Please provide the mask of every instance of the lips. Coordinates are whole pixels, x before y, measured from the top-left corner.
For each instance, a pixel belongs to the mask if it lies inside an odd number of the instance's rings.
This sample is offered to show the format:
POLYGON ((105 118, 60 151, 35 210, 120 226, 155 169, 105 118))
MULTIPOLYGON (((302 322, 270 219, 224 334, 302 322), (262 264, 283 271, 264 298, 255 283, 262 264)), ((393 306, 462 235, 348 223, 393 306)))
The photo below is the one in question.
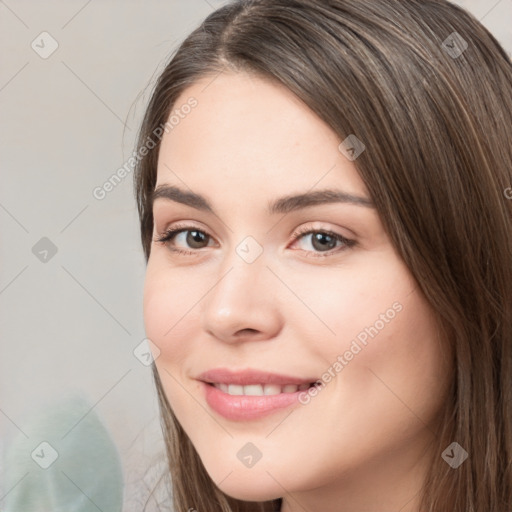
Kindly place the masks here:
POLYGON ((237 372, 222 368, 207 371, 196 377, 201 383, 206 401, 212 410, 232 421, 245 421, 258 419, 288 407, 300 405, 299 395, 313 385, 319 379, 311 378, 304 378, 250 369, 237 372))
POLYGON ((212 385, 223 392, 233 396, 262 396, 275 395, 283 393, 294 393, 298 391, 305 391, 314 384, 303 384, 299 385, 293 384, 287 384, 283 386, 276 384, 252 384, 243 386, 236 384, 214 383, 212 385))
POLYGON ((214 384, 235 385, 244 387, 254 385, 259 385, 263 386, 268 385, 280 386, 282 388, 293 385, 297 386, 310 385, 318 380, 316 377, 306 378, 301 378, 293 376, 274 373, 252 369, 241 371, 234 371, 224 368, 219 368, 206 371, 198 376, 197 379, 207 383, 214 384))

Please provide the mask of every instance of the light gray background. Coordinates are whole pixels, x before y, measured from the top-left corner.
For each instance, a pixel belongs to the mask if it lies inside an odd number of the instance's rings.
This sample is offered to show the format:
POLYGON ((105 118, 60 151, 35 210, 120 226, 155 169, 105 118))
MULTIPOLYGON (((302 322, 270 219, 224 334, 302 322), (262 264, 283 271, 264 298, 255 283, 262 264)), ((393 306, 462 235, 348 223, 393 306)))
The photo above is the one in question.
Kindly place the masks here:
MULTIPOLYGON (((107 0, 77 1, 0 1, 0 86, 1 152, 0 225, 2 236, 0 247, 0 448, 5 452, 17 448, 14 464, 11 453, 0 474, 0 511, 20 488, 39 478, 43 471, 31 458, 31 452, 51 435, 57 451, 67 449, 58 442, 71 430, 79 446, 88 447, 80 437, 81 418, 97 418, 105 425, 120 455, 125 477, 141 483, 154 455, 162 452, 151 372, 132 353, 144 338, 142 299, 144 267, 131 174, 102 200, 95 199, 92 190, 105 182, 131 156, 136 132, 154 79, 173 49, 205 16, 225 2, 210 0, 135 1, 107 0), (56 254, 43 263, 31 250, 45 236, 58 248, 56 254), (59 43, 56 52, 44 59, 30 46, 34 40, 41 52, 50 49, 51 40, 40 41, 44 30, 59 43), (48 418, 60 418, 49 433, 48 418), (72 402, 82 405, 77 410, 67 405, 72 402)), ((512 0, 459 0, 459 4, 469 9, 492 31, 509 53, 512 49, 512 0)), ((136 495, 147 492, 129 485, 125 491, 125 510, 141 510, 136 495)), ((74 493, 88 485, 66 468, 67 480, 75 478, 74 493)))

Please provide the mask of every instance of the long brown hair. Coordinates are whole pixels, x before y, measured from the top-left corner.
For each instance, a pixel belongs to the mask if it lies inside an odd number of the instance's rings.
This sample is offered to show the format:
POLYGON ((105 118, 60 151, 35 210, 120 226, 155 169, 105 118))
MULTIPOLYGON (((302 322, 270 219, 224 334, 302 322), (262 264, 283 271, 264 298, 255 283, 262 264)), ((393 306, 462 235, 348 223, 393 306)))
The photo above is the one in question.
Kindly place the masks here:
MULTIPOLYGON (((250 72, 287 86, 343 139, 354 133, 367 148, 354 162, 391 240, 435 312, 447 351, 454 354, 453 381, 421 497, 421 512, 506 512, 512 504, 512 199, 512 63, 494 37, 468 12, 444 0, 236 0, 210 14, 181 44, 158 79, 147 108, 139 136, 139 149, 166 123, 179 95, 198 79, 225 71, 250 72), (453 441, 459 443, 470 457, 455 471, 440 456, 453 441)), ((237 500, 224 494, 211 480, 191 442, 175 418, 154 367, 176 512, 185 512, 192 507, 201 512, 272 511, 279 502, 254 503, 237 500)), ((159 141, 137 166, 134 175, 144 253, 149 259, 153 226, 151 192, 155 188, 159 141)))

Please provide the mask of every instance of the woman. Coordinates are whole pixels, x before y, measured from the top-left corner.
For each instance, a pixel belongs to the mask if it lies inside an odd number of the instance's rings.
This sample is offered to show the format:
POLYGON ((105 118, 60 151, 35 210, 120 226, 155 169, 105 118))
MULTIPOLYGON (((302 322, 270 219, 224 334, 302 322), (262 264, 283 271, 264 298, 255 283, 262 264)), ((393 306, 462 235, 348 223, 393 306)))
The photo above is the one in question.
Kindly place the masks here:
POLYGON ((144 320, 155 358, 155 373, 176 511, 297 511, 506 512, 512 504, 512 203, 509 192, 512 182, 512 66, 509 58, 489 32, 467 12, 443 0, 261 0, 232 2, 211 14, 182 44, 158 79, 141 128, 135 182, 147 268, 144 296, 144 320))

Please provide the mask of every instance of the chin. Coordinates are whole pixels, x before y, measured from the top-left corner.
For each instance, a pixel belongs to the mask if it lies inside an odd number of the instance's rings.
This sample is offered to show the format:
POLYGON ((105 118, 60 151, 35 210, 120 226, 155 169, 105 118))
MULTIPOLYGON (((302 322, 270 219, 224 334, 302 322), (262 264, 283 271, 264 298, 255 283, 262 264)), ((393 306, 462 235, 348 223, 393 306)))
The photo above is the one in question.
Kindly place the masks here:
POLYGON ((242 501, 259 502, 263 502, 273 500, 282 497, 283 491, 276 481, 267 473, 257 475, 249 470, 243 473, 234 472, 224 479, 218 486, 222 492, 231 497, 242 501))

